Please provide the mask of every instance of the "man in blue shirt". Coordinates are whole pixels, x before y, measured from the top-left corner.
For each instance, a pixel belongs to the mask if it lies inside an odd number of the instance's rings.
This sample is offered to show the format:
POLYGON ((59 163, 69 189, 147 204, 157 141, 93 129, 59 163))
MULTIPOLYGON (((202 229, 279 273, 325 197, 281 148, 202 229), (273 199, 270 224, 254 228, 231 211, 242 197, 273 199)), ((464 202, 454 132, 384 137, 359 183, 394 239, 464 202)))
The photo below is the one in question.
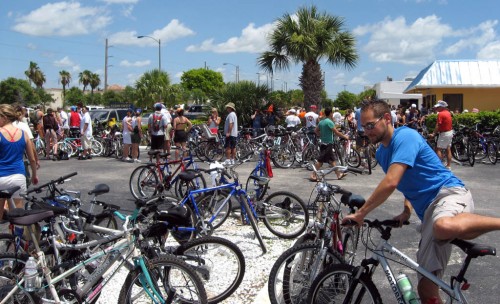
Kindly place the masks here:
MULTIPOLYGON (((403 212, 394 218, 402 223, 410 218, 413 208, 422 222, 421 233, 421 240, 417 254, 417 261, 422 267, 442 278, 451 253, 451 244, 447 242, 456 238, 465 239, 471 239, 489 231, 500 230, 500 219, 473 214, 474 206, 471 194, 464 186, 463 182, 444 167, 428 144, 415 130, 405 127, 394 129, 391 121, 390 106, 383 100, 373 100, 363 103, 361 110, 361 124, 366 135, 372 143, 382 143, 377 151, 376 157, 386 174, 364 205, 355 214, 347 216, 344 221, 353 220, 360 224, 368 213, 382 204, 397 188, 405 197, 403 212)), ((422 303, 426 303, 431 299, 439 299, 439 289, 432 281, 419 276, 418 292, 422 303)))

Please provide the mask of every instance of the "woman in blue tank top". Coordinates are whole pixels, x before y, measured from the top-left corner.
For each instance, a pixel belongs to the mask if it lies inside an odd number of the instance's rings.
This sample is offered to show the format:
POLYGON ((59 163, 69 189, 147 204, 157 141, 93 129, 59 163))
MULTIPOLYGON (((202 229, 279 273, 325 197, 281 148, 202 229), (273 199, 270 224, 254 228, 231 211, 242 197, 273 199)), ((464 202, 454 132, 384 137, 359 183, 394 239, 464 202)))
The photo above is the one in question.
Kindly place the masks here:
MULTIPOLYGON (((17 120, 18 114, 12 105, 4 104, 0 104, 0 190, 7 189, 19 185, 21 189, 14 193, 13 197, 17 208, 24 208, 22 199, 20 195, 21 192, 26 192, 26 181, 24 164, 23 160, 23 156, 26 151, 31 166, 32 176, 32 183, 37 185, 38 181, 35 157, 33 152, 32 143, 25 132, 15 126, 11 123, 17 120)), ((5 199, 0 199, 0 218, 3 218, 5 199)))

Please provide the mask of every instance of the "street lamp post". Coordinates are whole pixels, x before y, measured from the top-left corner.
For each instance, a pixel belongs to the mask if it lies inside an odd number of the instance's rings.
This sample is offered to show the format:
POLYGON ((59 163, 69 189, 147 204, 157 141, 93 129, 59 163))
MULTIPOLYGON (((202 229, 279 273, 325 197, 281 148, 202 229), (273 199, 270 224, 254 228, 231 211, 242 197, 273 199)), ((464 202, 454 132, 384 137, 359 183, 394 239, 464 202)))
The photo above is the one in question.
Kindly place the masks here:
POLYGON ((159 39, 154 38, 150 36, 142 35, 136 37, 140 39, 143 38, 149 38, 157 42, 158 44, 158 58, 159 70, 161 73, 161 40, 159 39))
POLYGON ((231 65, 235 67, 236 71, 235 78, 235 82, 238 83, 239 81, 239 66, 231 63, 226 63, 228 62, 222 64, 225 65, 231 65))

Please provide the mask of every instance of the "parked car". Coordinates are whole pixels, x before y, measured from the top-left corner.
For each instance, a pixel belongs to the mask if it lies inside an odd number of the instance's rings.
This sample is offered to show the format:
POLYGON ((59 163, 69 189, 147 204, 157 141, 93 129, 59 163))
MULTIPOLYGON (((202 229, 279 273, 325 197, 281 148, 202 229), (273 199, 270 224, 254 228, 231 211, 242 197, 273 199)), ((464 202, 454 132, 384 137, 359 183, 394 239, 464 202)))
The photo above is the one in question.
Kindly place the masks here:
POLYGON ((89 112, 91 118, 94 123, 96 122, 102 126, 109 124, 110 126, 117 122, 121 123, 121 122, 127 114, 127 109, 115 109, 108 108, 104 109, 98 109, 90 111, 89 112))
POLYGON ((211 108, 207 105, 191 105, 185 108, 188 109, 184 112, 184 116, 191 120, 194 119, 207 119, 211 108))

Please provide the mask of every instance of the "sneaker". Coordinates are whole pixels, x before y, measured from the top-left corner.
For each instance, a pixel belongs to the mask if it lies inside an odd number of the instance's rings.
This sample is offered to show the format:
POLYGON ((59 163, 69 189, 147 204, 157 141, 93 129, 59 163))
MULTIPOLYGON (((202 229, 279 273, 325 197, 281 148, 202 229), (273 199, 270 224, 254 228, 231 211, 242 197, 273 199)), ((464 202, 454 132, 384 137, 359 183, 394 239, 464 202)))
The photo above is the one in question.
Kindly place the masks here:
POLYGON ((141 160, 137 159, 132 160, 135 162, 133 163, 141 163, 141 160))
POLYGON ((231 159, 231 165, 235 165, 235 160, 233 159, 231 159))
POLYGON ((128 157, 122 160, 125 162, 132 162, 133 161, 130 157, 128 157))
POLYGON ((231 165, 232 163, 230 159, 226 159, 223 163, 223 165, 231 165))

